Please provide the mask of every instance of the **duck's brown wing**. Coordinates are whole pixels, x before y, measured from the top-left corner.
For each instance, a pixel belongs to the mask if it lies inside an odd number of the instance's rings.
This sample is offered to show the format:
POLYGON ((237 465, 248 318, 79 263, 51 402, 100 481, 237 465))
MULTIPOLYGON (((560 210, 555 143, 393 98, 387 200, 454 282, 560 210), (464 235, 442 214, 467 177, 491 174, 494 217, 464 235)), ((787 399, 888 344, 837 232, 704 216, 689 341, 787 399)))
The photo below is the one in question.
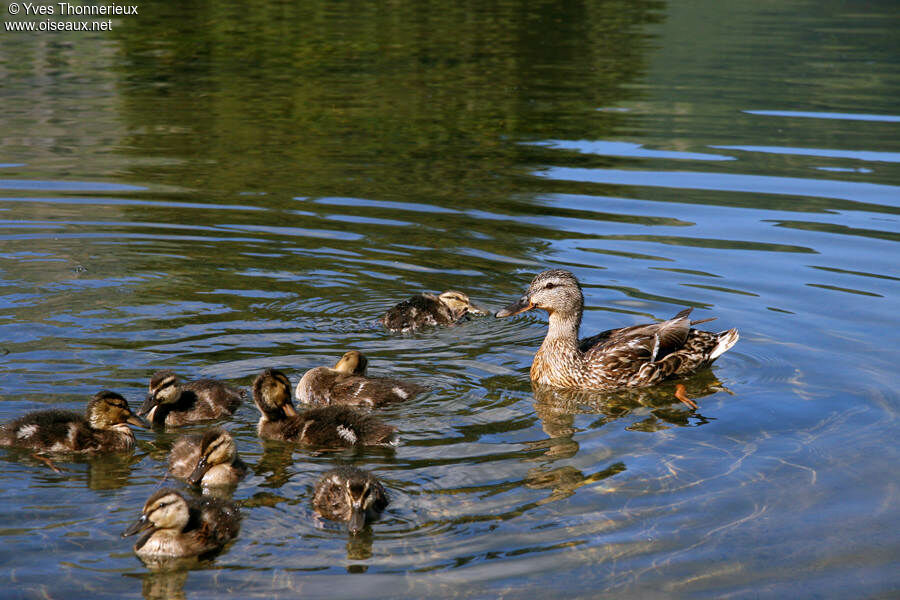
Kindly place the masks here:
POLYGON ((190 402, 191 407, 189 409, 196 420, 211 420, 231 415, 242 402, 245 392, 216 380, 208 379, 201 379, 185 383, 182 388, 182 398, 190 402))
POLYGON ((349 506, 347 505, 345 493, 340 480, 333 472, 330 472, 321 479, 316 487, 313 502, 314 507, 319 514, 324 517, 333 520, 348 520, 350 513, 349 506))
POLYGON ((186 479, 191 475, 196 467, 200 457, 200 453, 201 435, 190 435, 188 436, 183 436, 177 439, 170 452, 168 460, 169 466, 169 472, 174 476, 180 479, 186 479))
POLYGON ((333 389, 336 381, 340 374, 333 369, 326 367, 316 367, 306 372, 301 379, 296 388, 295 398, 300 402, 307 404, 314 404, 326 406, 333 403, 333 389))
POLYGON ((387 329, 394 331, 408 331, 424 326, 453 323, 454 319, 449 309, 435 295, 423 293, 412 297, 394 306, 382 317, 381 322, 387 329))
POLYGON ((338 378, 331 390, 331 403, 375 407, 391 403, 402 402, 411 398, 425 390, 425 388, 416 384, 388 378, 368 377, 351 375, 338 378))
POLYGON ((683 347, 688 337, 691 323, 689 319, 691 307, 683 310, 671 319, 657 323, 645 324, 610 330, 583 340, 579 344, 580 350, 585 353, 588 360, 601 355, 619 355, 629 357, 630 361, 654 362, 683 347))
POLYGON ((308 410, 297 418, 307 422, 304 428, 302 441, 310 445, 335 448, 362 445, 396 445, 396 430, 372 415, 365 414, 346 406, 329 406, 308 410))
POLYGON ((61 452, 91 451, 96 449, 98 441, 86 418, 82 414, 61 410, 52 409, 32 412, 0 427, 0 446, 14 446, 61 452))

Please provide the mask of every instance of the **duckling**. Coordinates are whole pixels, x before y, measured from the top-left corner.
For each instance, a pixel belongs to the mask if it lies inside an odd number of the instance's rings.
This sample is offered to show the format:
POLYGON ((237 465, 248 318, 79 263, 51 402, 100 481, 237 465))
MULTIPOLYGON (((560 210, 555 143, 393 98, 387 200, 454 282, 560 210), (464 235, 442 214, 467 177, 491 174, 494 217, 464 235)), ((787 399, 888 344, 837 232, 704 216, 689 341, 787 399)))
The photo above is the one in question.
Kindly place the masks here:
POLYGON ((716 333, 693 329, 693 325, 711 320, 690 321, 690 309, 685 309, 668 321, 609 330, 579 341, 578 332, 583 312, 584 300, 580 284, 571 272, 555 268, 542 272, 535 277, 526 293, 517 301, 495 314, 499 319, 537 308, 549 312, 549 327, 545 338, 533 361, 530 371, 531 380, 538 384, 561 388, 607 390, 624 387, 639 387, 652 385, 668 378, 685 376, 708 366, 737 342, 740 335, 736 329, 716 333))
POLYGON ((348 529, 351 534, 357 534, 365 527, 366 523, 376 520, 390 502, 383 486, 373 474, 353 467, 342 466, 325 473, 316 484, 313 502, 314 509, 323 517, 332 520, 348 522, 348 529))
POLYGON ((426 293, 416 295, 394 306, 380 319, 380 323, 390 331, 399 332, 407 332, 426 326, 455 324, 469 314, 489 314, 485 310, 478 307, 471 302, 466 294, 458 291, 450 290, 442 293, 438 296, 426 293))
POLYGON ((310 409, 298 414, 291 403, 291 386, 286 376, 278 370, 268 369, 254 380, 253 389, 254 401, 262 414, 258 427, 259 437, 330 448, 372 445, 394 446, 398 443, 395 428, 374 417, 345 406, 336 405, 310 409))
POLYGON ((140 537, 134 546, 135 553, 143 559, 190 557, 207 553, 223 546, 238 534, 240 515, 234 503, 207 497, 190 501, 173 489, 165 488, 156 492, 146 501, 140 518, 121 534, 123 538, 148 530, 146 534, 140 537))
POLYGON ((247 468, 238 456, 234 439, 228 431, 217 427, 198 435, 183 436, 175 442, 169 456, 169 472, 175 477, 185 480, 192 485, 200 485, 204 487, 234 485, 246 476, 247 468))
POLYGON ((131 450, 135 443, 135 437, 128 425, 147 428, 147 424, 131 412, 127 402, 122 396, 112 391, 102 390, 93 396, 87 405, 86 416, 70 411, 52 409, 31 412, 13 421, 0 426, 0 446, 11 446, 45 452, 87 453, 108 452, 131 450))
POLYGON ((138 414, 143 415, 154 425, 164 425, 173 427, 230 416, 242 402, 246 392, 211 379, 202 379, 180 384, 175 373, 169 370, 155 372, 149 383, 149 393, 138 414))
POLYGON ((296 386, 295 397, 301 403, 328 405, 338 404, 376 407, 391 403, 407 400, 424 391, 424 387, 395 379, 366 376, 367 358, 360 352, 353 350, 346 352, 333 368, 325 367, 316 367, 306 372, 296 386))

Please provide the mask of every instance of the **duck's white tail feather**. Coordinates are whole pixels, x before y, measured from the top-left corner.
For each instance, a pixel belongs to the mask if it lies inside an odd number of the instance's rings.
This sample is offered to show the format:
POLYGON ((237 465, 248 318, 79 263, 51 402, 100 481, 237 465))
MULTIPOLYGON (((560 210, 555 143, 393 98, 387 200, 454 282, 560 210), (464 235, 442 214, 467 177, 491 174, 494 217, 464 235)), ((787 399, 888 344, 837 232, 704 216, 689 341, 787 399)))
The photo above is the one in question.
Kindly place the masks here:
POLYGON ((719 334, 718 342, 709 355, 709 360, 712 361, 719 357, 719 356, 733 347, 737 342, 739 338, 738 330, 733 328, 719 334))

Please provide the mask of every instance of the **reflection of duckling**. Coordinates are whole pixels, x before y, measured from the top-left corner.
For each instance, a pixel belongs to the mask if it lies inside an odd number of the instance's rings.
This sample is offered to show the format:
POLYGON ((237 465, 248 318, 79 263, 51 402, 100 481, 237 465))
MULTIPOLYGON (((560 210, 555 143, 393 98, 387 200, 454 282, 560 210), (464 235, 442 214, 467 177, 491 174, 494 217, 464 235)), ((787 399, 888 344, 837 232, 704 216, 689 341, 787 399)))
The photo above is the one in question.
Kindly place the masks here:
POLYGON ((392 307, 380 320, 381 324, 390 331, 406 332, 425 326, 454 324, 468 314, 488 314, 484 310, 471 303, 467 295, 461 292, 451 290, 444 292, 438 296, 426 293, 416 295, 392 307))
POLYGON ((689 321, 690 309, 683 310, 672 319, 658 323, 613 329, 579 341, 577 335, 583 312, 583 296, 580 285, 572 273, 557 269, 542 272, 535 277, 526 293, 516 302, 496 313, 496 317, 505 317, 536 308, 545 309, 549 314, 549 328, 544 341, 535 355, 530 371, 532 382, 558 388, 609 390, 624 387, 639 387, 652 385, 671 377, 685 376, 708 366, 738 341, 737 329, 716 333, 694 329, 690 326, 704 321, 689 321))
POLYGON ((375 417, 344 406, 329 406, 311 409, 298 414, 291 403, 291 391, 290 382, 284 374, 276 370, 268 369, 254 380, 253 389, 254 401, 262 414, 258 427, 259 437, 330 448, 371 445, 393 446, 397 443, 396 430, 375 417))
POLYGON ((12 446, 48 452, 82 452, 91 453, 129 450, 134 447, 135 437, 128 425, 148 427, 141 419, 132 413, 126 401, 120 394, 104 390, 97 393, 87 405, 86 417, 75 412, 51 409, 31 412, 0 427, 0 446, 12 446))
POLYGON ((361 531, 367 523, 376 519, 388 504, 389 500, 383 486, 373 474, 353 467, 342 466, 325 473, 316 485, 313 501, 314 508, 324 518, 340 521, 347 521, 349 532, 355 534, 361 531))
POLYGON ((305 373, 296 387, 295 397, 299 402, 325 405, 336 404, 359 405, 375 407, 394 402, 400 402, 408 399, 425 390, 423 386, 388 378, 366 377, 367 358, 358 351, 349 351, 335 364, 334 368, 320 367, 313 368, 305 373))
POLYGON ((214 486, 234 485, 246 475, 247 467, 237 455, 235 442, 231 434, 221 428, 213 428, 200 435, 184 436, 178 439, 172 448, 169 458, 169 470, 175 477, 185 480, 191 485, 214 486))
POLYGON ((206 497, 189 502, 176 490, 165 488, 153 494, 144 505, 142 516, 123 533, 123 538, 150 529, 135 543, 134 550, 140 558, 185 557, 199 555, 218 549, 238 534, 240 515, 232 503, 206 497))
POLYGON ((231 415, 237 409, 246 392, 214 380, 202 379, 180 384, 175 373, 165 369, 154 374, 150 381, 148 395, 139 412, 155 425, 180 426, 195 422, 213 420, 231 415))

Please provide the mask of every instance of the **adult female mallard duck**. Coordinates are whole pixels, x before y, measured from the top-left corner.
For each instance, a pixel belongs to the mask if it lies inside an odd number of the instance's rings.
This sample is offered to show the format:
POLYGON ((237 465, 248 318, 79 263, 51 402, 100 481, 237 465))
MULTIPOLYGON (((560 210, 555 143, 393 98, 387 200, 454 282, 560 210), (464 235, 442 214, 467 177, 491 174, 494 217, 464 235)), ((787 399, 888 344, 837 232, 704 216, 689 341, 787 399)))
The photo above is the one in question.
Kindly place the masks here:
POLYGON ((92 453, 130 450, 134 446, 135 438, 129 426, 148 427, 144 421, 132 413, 126 400, 119 394, 107 390, 103 390, 94 395, 87 405, 86 416, 74 412, 54 409, 33 411, 13 421, 0 426, 0 446, 9 446, 30 449, 41 452, 80 453, 92 453))
POLYGON ((134 552, 143 559, 174 558, 196 556, 219 549, 236 536, 239 530, 240 515, 234 504, 210 497, 189 500, 173 489, 165 488, 156 492, 146 501, 140 518, 122 533, 122 538, 148 530, 135 544, 134 552))
POLYGON ((193 485, 200 485, 204 487, 236 485, 247 474, 247 467, 238 456, 234 439, 227 430, 216 427, 197 435, 183 436, 177 440, 170 451, 169 460, 169 471, 172 475, 193 485))
POLYGON ((295 410, 291 401, 291 386, 286 376, 278 370, 268 369, 254 380, 253 389, 254 401, 262 415, 258 425, 259 437, 327 448, 335 448, 372 445, 385 446, 394 446, 398 443, 395 429, 375 417, 345 406, 338 405, 315 408, 299 413, 295 410))
POLYGON ((694 329, 690 326, 710 320, 689 321, 690 308, 681 311, 673 318, 663 322, 609 330, 579 341, 578 332, 583 312, 584 299, 579 283, 573 274, 565 270, 555 269, 542 272, 535 277, 526 293, 517 301, 496 313, 496 317, 506 317, 536 308, 549 312, 549 328, 543 343, 535 355, 530 371, 532 381, 541 385, 564 388, 606 390, 624 387, 650 386, 670 377, 685 376, 708 366, 737 342, 739 335, 736 329, 715 333, 694 329))
POLYGON ((342 466, 325 473, 316 484, 313 502, 314 509, 323 517, 332 520, 347 522, 349 533, 355 534, 361 531, 367 523, 376 519, 388 504, 389 500, 383 486, 373 474, 353 467, 342 466))
POLYGON ((298 383, 295 392, 295 398, 301 403, 327 405, 337 404, 376 407, 409 399, 424 391, 424 387, 411 383, 389 378, 373 377, 366 377, 367 358, 361 353, 353 350, 346 352, 333 368, 325 367, 316 367, 306 372, 298 383))
POLYGON ((389 330, 397 332, 407 332, 426 326, 455 324, 468 314, 487 314, 487 312, 473 304, 466 294, 458 291, 450 290, 442 293, 438 296, 426 293, 416 295, 394 306, 380 319, 380 323, 389 330))
POLYGON ((154 374, 150 381, 148 395, 139 412, 153 424, 159 426, 164 425, 173 427, 230 416, 238 408, 246 392, 212 379, 202 379, 180 384, 174 371, 164 370, 154 374))

